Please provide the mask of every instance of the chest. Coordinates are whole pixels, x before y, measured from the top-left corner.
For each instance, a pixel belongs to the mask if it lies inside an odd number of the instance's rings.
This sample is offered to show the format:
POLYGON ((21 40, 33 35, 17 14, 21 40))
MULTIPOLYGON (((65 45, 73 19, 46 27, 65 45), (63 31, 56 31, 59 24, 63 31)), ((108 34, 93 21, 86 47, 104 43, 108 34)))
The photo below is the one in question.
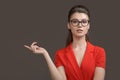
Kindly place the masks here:
POLYGON ((73 56, 75 59, 78 65, 79 66, 80 66, 85 56, 85 51, 86 53, 85 49, 86 48, 77 50, 73 49, 73 55, 75 56, 73 56))
POLYGON ((86 77, 84 76, 88 77, 88 75, 91 76, 94 74, 95 66, 95 59, 93 55, 93 52, 89 52, 89 51, 84 50, 82 51, 72 51, 71 50, 70 55, 65 56, 68 57, 66 59, 66 63, 65 67, 66 73, 68 76, 71 75, 69 76, 74 75, 76 76, 77 75, 81 77, 80 75, 84 75, 82 76, 86 77))

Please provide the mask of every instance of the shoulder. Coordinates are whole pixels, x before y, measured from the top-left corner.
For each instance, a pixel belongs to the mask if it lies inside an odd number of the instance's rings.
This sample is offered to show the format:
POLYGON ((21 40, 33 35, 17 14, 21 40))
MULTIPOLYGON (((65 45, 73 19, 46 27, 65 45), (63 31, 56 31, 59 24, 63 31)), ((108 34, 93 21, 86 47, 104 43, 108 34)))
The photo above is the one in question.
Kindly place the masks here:
POLYGON ((95 51, 100 52, 104 52, 105 51, 103 47, 99 46, 95 46, 95 51))
POLYGON ((65 56, 66 53, 70 51, 71 47, 71 44, 67 46, 56 51, 55 55, 61 56, 65 56))
POLYGON ((105 54, 105 49, 103 47, 99 46, 94 46, 94 53, 96 57, 100 56, 98 57, 103 56, 105 57, 106 53, 105 54))
POLYGON ((56 55, 64 55, 64 54, 66 50, 66 48, 62 48, 58 50, 57 50, 55 54, 56 55))
POLYGON ((59 49, 55 52, 63 52, 67 49, 66 48, 66 47, 59 49))
POLYGON ((96 51, 104 51, 104 48, 100 46, 92 44, 91 42, 88 42, 88 45, 94 49, 96 51))
POLYGON ((105 55, 105 49, 103 47, 96 45, 93 44, 89 42, 89 46, 92 48, 89 48, 93 50, 93 54, 96 56, 101 55, 105 55))

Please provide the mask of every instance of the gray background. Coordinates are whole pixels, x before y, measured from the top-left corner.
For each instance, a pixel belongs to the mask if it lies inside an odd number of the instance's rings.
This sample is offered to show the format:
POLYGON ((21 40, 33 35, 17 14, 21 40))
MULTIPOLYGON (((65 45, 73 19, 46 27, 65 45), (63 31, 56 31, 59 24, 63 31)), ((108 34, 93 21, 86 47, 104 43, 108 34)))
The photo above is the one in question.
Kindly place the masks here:
POLYGON ((89 35, 92 43, 101 47, 105 48, 107 57, 107 62, 106 75, 105 80, 119 80, 119 66, 120 68, 119 61, 119 57, 120 53, 119 48, 119 43, 120 39, 119 35, 120 33, 119 28, 120 24, 119 19, 120 17, 119 0, 22 0, 5 0, 0 2, 0 38, 0 80, 50 80, 50 77, 48 68, 44 58, 42 55, 36 55, 31 53, 31 52, 22 46, 25 44, 30 45, 33 41, 37 41, 39 46, 41 46, 47 49, 53 61, 54 57, 54 53, 59 49, 65 46, 65 42, 67 35, 67 30, 66 26, 67 22, 67 15, 69 10, 73 5, 80 4, 86 5, 90 10, 91 12, 91 27, 89 35))

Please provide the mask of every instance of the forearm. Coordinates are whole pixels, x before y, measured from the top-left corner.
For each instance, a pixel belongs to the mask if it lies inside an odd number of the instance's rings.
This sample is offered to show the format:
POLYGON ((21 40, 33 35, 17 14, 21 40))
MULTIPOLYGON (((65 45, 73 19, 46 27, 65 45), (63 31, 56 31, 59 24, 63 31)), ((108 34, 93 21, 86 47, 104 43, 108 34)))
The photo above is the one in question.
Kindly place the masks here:
POLYGON ((48 65, 48 69, 49 68, 52 80, 65 80, 66 79, 65 75, 63 78, 63 73, 62 75, 61 70, 58 70, 51 59, 47 51, 43 48, 36 45, 37 43, 38 42, 34 42, 29 46, 25 45, 23 45, 34 53, 37 54, 42 54, 45 58, 48 65))
POLYGON ((48 53, 44 54, 44 56, 48 65, 49 71, 50 69, 50 73, 52 80, 64 80, 64 79, 62 75, 61 73, 60 75, 60 73, 53 62, 48 53))
POLYGON ((105 70, 103 68, 97 67, 95 71, 94 78, 93 80, 104 80, 105 74, 105 70))

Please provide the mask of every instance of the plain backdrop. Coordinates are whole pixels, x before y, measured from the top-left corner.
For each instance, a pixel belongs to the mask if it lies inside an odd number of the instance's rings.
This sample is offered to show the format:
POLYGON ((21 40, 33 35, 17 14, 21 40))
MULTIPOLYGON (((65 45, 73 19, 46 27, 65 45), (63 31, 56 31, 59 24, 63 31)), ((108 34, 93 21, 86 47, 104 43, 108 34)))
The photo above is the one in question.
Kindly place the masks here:
POLYGON ((50 80, 50 76, 49 72, 48 67, 44 58, 42 55, 36 55, 31 52, 25 48, 24 49, 24 44, 29 45, 34 41, 37 41, 39 46, 41 46, 47 49, 53 61, 54 59, 54 55, 57 50, 61 48, 65 47, 65 44, 68 32, 67 31, 67 18, 68 12, 71 7, 75 5, 80 4, 87 6, 90 10, 91 14, 91 27, 89 33, 90 41, 95 45, 101 46, 105 49, 107 58, 107 63, 105 80, 119 80, 120 66, 119 64, 120 58, 119 59, 120 53, 119 49, 120 50, 119 46, 120 42, 120 28, 119 30, 120 24, 120 9, 119 0, 6 0, 2 1, 2 0, 0 2, 0 80, 50 80))

